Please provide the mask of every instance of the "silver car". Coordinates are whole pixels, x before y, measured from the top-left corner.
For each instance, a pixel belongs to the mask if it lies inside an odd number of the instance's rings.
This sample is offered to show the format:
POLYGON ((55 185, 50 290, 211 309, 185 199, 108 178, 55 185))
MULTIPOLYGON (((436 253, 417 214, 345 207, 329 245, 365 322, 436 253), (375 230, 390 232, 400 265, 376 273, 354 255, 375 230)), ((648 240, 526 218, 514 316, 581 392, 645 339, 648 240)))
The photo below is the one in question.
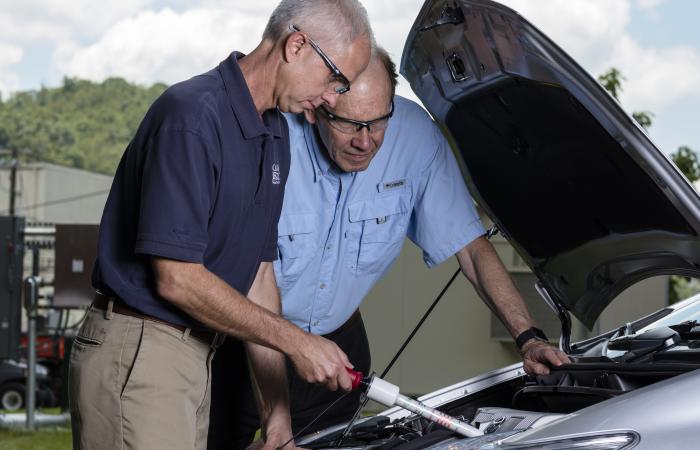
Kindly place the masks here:
MULTIPOLYGON (((689 299, 585 342, 570 343, 571 313, 590 328, 610 302, 628 287, 648 277, 673 274, 700 278, 700 197, 678 170, 603 88, 546 36, 511 9, 487 0, 428 0, 420 12, 405 45, 400 70, 453 145, 472 195, 537 276, 539 293, 562 321, 560 347, 570 355, 573 363, 554 369, 549 376, 529 377, 518 363, 423 396, 421 400, 480 429, 484 435, 466 439, 396 407, 356 422, 342 446, 369 449, 548 449, 699 449, 700 443, 700 296, 689 299)), ((343 425, 310 436, 297 444, 309 448, 334 447, 343 425)))

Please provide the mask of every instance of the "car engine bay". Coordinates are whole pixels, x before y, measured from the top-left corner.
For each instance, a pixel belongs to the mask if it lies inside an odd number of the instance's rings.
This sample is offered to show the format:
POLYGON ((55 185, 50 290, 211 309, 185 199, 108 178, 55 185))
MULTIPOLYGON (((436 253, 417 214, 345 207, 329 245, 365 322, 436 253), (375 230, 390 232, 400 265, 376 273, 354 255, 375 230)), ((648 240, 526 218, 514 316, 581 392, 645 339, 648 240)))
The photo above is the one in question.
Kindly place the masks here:
POLYGON ((700 325, 694 320, 670 326, 660 326, 634 333, 629 325, 613 332, 575 346, 571 355, 572 363, 555 368, 547 376, 527 376, 520 370, 518 375, 467 394, 439 406, 439 410, 466 422, 484 432, 484 436, 467 439, 434 423, 415 415, 391 414, 391 410, 357 422, 346 437, 338 441, 344 427, 325 431, 303 440, 298 444, 310 449, 333 448, 392 449, 409 450, 429 447, 459 440, 463 445, 459 448, 471 448, 533 428, 541 427, 568 414, 640 388, 700 368, 700 325))

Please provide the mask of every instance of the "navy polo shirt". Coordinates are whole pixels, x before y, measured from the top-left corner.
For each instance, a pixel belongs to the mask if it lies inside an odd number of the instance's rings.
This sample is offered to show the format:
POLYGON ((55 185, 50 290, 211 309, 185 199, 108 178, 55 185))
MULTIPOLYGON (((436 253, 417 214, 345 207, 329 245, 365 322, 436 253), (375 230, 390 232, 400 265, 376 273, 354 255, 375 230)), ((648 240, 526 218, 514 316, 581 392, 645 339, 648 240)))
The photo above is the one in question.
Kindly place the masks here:
POLYGON ((287 123, 278 110, 267 111, 260 117, 237 61, 243 54, 235 52, 215 69, 169 88, 151 106, 119 164, 101 221, 97 259, 93 272, 93 287, 108 295, 115 295, 137 310, 171 323, 195 327, 203 326, 157 294, 149 257, 154 256, 201 264, 244 295, 248 292, 262 261, 274 261, 277 256, 277 227, 290 160, 287 123))

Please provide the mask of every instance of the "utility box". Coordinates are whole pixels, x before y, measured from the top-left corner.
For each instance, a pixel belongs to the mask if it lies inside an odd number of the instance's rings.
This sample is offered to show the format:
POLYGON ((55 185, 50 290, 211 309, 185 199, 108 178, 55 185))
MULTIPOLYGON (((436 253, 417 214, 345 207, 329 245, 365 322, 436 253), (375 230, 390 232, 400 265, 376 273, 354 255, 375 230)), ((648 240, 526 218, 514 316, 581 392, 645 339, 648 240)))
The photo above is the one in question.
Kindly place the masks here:
POLYGON ((55 270, 53 307, 89 307, 94 297, 95 291, 91 284, 91 272, 97 256, 98 225, 78 224, 57 224, 55 238, 55 270))
POLYGON ((22 307, 21 303, 22 287, 23 251, 24 250, 22 234, 25 222, 23 217, 0 216, 0 360, 7 359, 18 360, 21 329, 21 319, 22 307))

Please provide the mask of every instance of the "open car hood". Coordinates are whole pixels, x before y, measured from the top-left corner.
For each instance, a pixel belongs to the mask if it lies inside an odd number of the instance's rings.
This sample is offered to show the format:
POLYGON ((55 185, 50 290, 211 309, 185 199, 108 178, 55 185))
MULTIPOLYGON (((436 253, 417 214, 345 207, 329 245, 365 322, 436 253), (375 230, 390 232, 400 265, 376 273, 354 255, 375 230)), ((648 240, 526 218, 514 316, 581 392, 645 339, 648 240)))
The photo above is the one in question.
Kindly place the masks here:
POLYGON ((612 299, 629 286, 653 275, 674 274, 700 277, 700 198, 682 174, 601 86, 551 40, 511 9, 487 0, 427 0, 418 16, 402 52, 401 72, 451 142, 472 195, 539 278, 541 286, 558 307, 568 309, 590 329, 612 299))

